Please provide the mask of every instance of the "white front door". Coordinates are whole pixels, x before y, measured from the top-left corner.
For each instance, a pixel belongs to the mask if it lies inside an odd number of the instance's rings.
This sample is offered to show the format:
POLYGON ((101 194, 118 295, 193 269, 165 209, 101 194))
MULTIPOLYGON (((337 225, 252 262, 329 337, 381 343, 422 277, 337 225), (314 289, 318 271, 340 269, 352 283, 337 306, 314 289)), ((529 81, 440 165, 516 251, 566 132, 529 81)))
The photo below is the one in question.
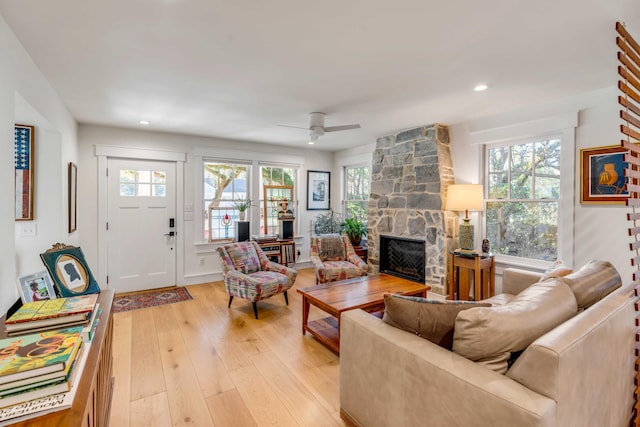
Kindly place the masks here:
POLYGON ((107 162, 108 171, 107 186, 108 199, 107 228, 107 267, 108 287, 118 292, 127 292, 176 285, 175 213, 176 209, 175 183, 176 167, 174 162, 151 161, 109 158, 107 162))

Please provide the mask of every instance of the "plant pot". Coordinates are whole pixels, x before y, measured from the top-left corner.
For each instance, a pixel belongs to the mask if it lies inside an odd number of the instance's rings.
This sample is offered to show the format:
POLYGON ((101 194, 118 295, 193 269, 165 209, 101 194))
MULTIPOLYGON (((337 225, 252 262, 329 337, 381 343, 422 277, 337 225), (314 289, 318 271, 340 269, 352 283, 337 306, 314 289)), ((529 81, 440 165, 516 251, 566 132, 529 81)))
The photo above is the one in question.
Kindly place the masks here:
POLYGON ((245 221, 246 217, 246 211, 239 211, 239 220, 241 221, 245 221))
POLYGON ((359 237, 349 237, 350 240, 353 246, 360 246, 362 238, 361 236, 359 237))

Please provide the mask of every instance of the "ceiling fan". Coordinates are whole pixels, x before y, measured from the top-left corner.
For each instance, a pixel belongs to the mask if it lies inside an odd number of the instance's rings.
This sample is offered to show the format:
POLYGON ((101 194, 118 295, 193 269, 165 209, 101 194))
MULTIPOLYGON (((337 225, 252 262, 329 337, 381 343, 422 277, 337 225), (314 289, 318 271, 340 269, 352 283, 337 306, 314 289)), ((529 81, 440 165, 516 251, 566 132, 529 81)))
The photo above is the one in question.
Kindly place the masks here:
POLYGON ((279 125, 279 126, 295 128, 302 129, 307 129, 310 131, 310 135, 309 144, 313 144, 317 141, 320 136, 324 135, 325 132, 331 132, 347 130, 353 129, 357 129, 361 127, 359 124, 355 124, 336 126, 325 127, 324 125, 325 113, 319 112, 313 112, 309 113, 310 119, 310 124, 308 128, 301 127, 295 126, 283 125, 279 125))

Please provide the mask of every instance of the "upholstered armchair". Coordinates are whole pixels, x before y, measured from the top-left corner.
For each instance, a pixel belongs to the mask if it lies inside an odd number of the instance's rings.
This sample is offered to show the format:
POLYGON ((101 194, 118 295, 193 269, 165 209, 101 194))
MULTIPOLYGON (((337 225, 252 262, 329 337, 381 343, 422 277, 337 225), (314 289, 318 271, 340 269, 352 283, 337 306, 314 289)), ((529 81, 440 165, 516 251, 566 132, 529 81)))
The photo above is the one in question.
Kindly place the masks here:
POLYGON ((348 279, 367 275, 368 268, 367 264, 356 254, 352 245, 348 237, 344 235, 334 234, 322 234, 311 237, 311 253, 310 258, 314 265, 316 272, 316 283, 324 283, 348 279))
POLYGON ((256 242, 250 241, 248 242, 241 242, 225 245, 217 249, 221 259, 224 273, 224 281, 226 289, 230 297, 228 307, 230 307, 232 301, 235 296, 251 301, 256 320, 258 319, 257 302, 283 292, 287 306, 288 302, 287 290, 294 284, 298 271, 270 261, 256 242))

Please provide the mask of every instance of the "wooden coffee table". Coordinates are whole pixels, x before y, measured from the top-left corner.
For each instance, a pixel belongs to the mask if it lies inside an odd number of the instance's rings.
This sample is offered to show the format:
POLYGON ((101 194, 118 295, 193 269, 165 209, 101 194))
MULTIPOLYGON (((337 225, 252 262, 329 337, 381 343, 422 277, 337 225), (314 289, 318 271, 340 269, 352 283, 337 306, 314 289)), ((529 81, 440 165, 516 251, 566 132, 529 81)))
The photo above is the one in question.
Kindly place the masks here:
POLYGON ((362 309, 371 313, 384 310, 384 294, 393 293, 426 297, 427 291, 431 289, 429 286, 386 274, 356 278, 342 281, 327 283, 311 287, 303 288, 297 290, 302 296, 303 317, 302 322, 302 334, 309 332, 318 340, 339 355, 340 325, 340 317, 342 312, 355 309, 362 309), (314 305, 332 316, 324 319, 308 322, 310 304, 314 305))

